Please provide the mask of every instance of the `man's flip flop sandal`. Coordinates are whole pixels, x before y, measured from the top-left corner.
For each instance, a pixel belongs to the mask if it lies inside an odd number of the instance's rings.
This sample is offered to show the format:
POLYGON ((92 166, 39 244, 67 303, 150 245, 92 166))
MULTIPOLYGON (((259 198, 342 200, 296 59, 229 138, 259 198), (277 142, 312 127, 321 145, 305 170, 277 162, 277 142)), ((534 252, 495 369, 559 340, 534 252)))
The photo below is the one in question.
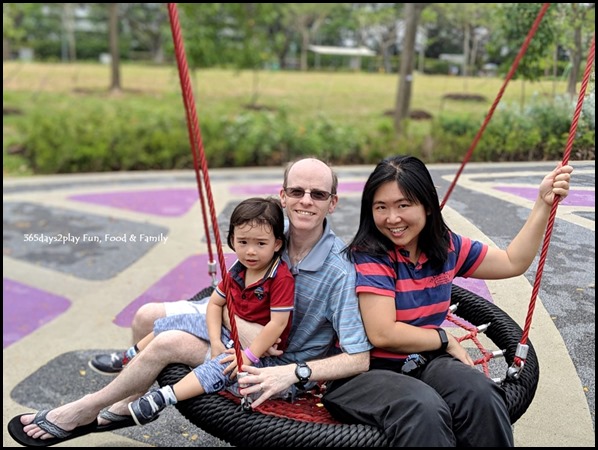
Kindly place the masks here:
POLYGON ((37 447, 50 446, 97 431, 98 424, 96 419, 90 424, 79 426, 70 431, 64 430, 46 419, 46 417, 50 410, 44 410, 36 413, 32 423, 36 424, 39 428, 54 436, 53 438, 43 439, 35 439, 27 435, 23 429, 25 425, 22 424, 20 418, 25 415, 34 414, 28 413, 19 415, 12 418, 8 425, 8 431, 12 438, 18 443, 24 446, 30 446, 37 447))

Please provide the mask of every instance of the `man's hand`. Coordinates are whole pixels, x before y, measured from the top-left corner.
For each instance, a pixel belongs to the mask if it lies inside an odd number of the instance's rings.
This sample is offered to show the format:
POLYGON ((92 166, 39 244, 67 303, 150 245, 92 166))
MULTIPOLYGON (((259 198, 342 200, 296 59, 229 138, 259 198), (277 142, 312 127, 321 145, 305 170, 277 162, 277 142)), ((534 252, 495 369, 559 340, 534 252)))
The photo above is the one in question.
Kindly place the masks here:
POLYGON ((258 368, 247 365, 242 365, 242 370, 249 374, 243 378, 243 384, 251 384, 247 387, 239 390, 241 395, 258 394, 262 394, 250 404, 252 408, 256 408, 277 393, 287 390, 291 385, 298 381, 294 373, 295 365, 290 365, 286 365, 258 368))

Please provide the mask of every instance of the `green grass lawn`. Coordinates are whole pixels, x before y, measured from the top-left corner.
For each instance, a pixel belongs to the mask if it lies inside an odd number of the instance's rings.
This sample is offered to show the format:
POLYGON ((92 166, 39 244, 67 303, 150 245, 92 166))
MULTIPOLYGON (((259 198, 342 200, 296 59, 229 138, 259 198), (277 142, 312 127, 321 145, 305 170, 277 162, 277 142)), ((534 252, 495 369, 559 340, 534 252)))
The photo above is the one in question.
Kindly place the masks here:
MULTIPOLYGON (((258 92, 258 102, 264 106, 287 109, 289 113, 300 119, 322 113, 333 119, 345 120, 356 125, 379 117, 384 111, 393 109, 398 87, 398 75, 365 73, 317 72, 260 72, 223 70, 211 69, 190 73, 199 112, 210 109, 233 114, 250 101, 254 92, 258 92)), ((69 95, 92 95, 103 96, 109 84, 109 67, 97 64, 49 64, 4 62, 4 91, 28 91, 33 97, 41 92, 57 92, 69 95)), ((423 110, 435 115, 442 111, 453 111, 457 113, 485 113, 495 98, 504 80, 493 78, 468 78, 415 74, 414 78, 411 108, 423 110), (484 103, 443 100, 444 96, 451 93, 462 93, 482 95, 488 100, 484 103)), ((139 96, 171 99, 171 93, 180 98, 180 86, 176 66, 162 67, 135 65, 122 65, 121 80, 126 96, 139 96)), ((544 81, 533 83, 526 82, 525 95, 552 95, 554 91, 561 94, 566 88, 565 82, 544 81)), ((508 102, 520 102, 522 81, 515 80, 510 82, 502 100, 508 102)))
MULTIPOLYGON (((398 87, 398 75, 367 73, 325 72, 241 71, 210 69, 190 73, 200 124, 203 115, 233 116, 244 110, 257 92, 257 106, 285 110, 291 120, 300 123, 322 115, 334 122, 365 130, 378 126, 382 123, 392 124, 392 118, 383 114, 393 110, 398 87)), ((115 98, 149 110, 165 108, 183 111, 177 66, 121 65, 122 94, 109 94, 110 67, 98 64, 55 64, 4 62, 3 67, 4 77, 3 102, 4 108, 16 108, 23 114, 41 107, 46 101, 65 102, 68 107, 77 108, 77 103, 83 97, 97 101, 110 101, 115 98)), ((435 117, 440 113, 468 116, 479 122, 488 111, 503 83, 501 78, 468 78, 414 74, 411 110, 423 111, 435 117), (446 94, 462 94, 483 96, 486 100, 481 102, 445 99, 446 94)), ((520 103, 521 99, 533 96, 551 96, 565 91, 565 82, 544 81, 532 83, 515 80, 510 82, 501 103, 520 103)), ((12 124, 22 116, 4 114, 4 173, 27 173, 18 155, 7 155, 6 148, 17 140, 12 124)), ((414 121, 409 124, 409 132, 425 136, 429 131, 430 121, 414 121)))

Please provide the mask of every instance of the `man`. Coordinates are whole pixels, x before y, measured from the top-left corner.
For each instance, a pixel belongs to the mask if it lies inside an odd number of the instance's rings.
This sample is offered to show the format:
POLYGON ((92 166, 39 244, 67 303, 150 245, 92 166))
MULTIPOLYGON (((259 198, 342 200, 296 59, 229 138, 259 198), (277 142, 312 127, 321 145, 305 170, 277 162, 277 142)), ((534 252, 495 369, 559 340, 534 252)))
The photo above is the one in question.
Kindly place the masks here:
MULTIPOLYGON (((338 201, 337 193, 338 179, 329 166, 317 159, 307 158, 297 161, 286 168, 280 198, 288 218, 287 246, 283 256, 295 277, 295 306, 289 344, 285 353, 270 360, 278 366, 255 370, 250 367, 251 373, 244 381, 253 385, 240 391, 244 395, 261 391, 261 396, 251 404, 254 408, 273 395, 294 389, 296 384, 323 381, 352 376, 368 370, 371 345, 367 339, 357 304, 354 268, 342 252, 345 244, 330 229, 326 216, 333 213, 338 201)), ((165 366, 172 363, 182 363, 193 367, 203 363, 208 351, 208 343, 184 331, 173 330, 161 333, 142 351, 135 355, 117 377, 103 389, 55 409, 36 414, 24 414, 13 419, 9 425, 10 434, 23 445, 42 445, 40 439, 50 445, 110 426, 110 422, 123 421, 128 424, 128 403, 147 391, 165 366), (109 409, 98 416, 105 407, 109 409)), ((148 334, 148 320, 163 317, 167 312, 165 305, 153 304, 140 316, 135 331, 136 336, 148 334)), ((241 336, 251 334, 250 324, 239 321, 237 325, 241 336)))

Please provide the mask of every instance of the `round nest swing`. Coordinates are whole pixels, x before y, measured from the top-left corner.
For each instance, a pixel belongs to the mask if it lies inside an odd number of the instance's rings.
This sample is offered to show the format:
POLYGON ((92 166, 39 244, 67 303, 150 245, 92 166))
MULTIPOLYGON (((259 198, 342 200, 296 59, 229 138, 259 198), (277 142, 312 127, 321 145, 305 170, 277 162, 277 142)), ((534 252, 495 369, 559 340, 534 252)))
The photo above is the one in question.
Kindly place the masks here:
MULTIPOLYGON (((240 399, 221 393, 200 396, 177 403, 176 407, 190 422, 212 435, 234 446, 253 447, 388 447, 388 442, 381 429, 361 424, 343 424, 335 421, 319 403, 318 395, 310 395, 294 403, 281 400, 270 400, 256 411, 247 411, 240 404, 240 399)), ((512 365, 523 331, 514 320, 497 306, 478 295, 453 284, 451 304, 458 305, 458 316, 474 325, 490 324, 484 332, 498 348, 503 349, 506 362, 512 365)), ((539 377, 539 366, 533 346, 528 340, 529 350, 525 364, 517 378, 507 378, 500 383, 506 393, 506 399, 511 423, 515 423, 526 411, 535 394, 539 377)), ((158 381, 161 386, 174 384, 192 370, 184 364, 174 364, 165 368, 159 376, 158 381)), ((192 298, 200 299, 209 295, 213 288, 207 287, 192 298)))

